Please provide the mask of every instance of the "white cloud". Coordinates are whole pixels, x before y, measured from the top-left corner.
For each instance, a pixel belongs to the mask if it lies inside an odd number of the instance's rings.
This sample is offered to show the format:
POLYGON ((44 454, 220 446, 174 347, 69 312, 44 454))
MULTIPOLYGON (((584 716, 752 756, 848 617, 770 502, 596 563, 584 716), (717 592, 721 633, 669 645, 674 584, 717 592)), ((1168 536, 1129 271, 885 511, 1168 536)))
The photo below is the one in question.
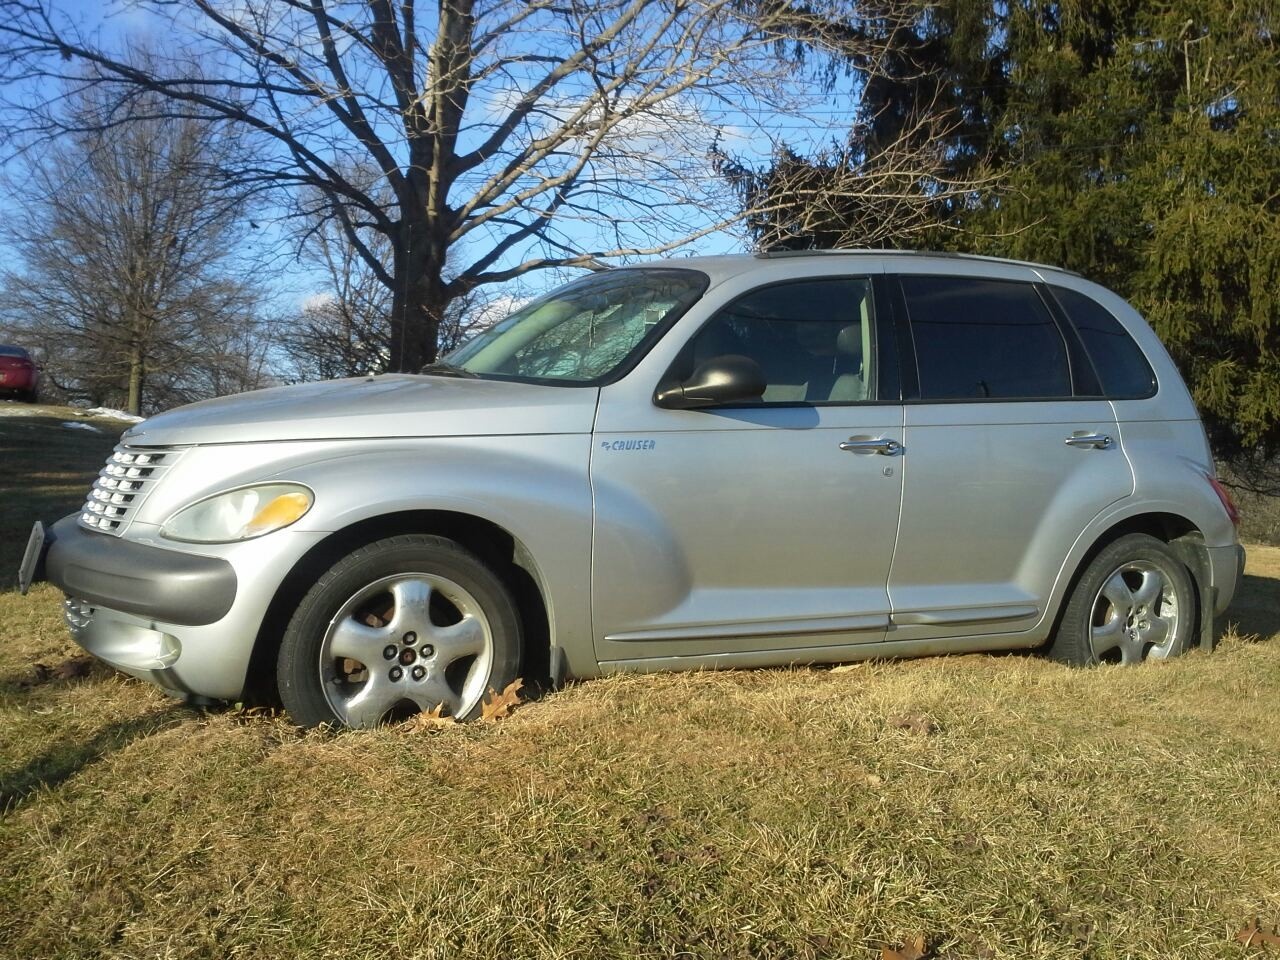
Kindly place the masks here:
POLYGON ((507 294, 499 294, 468 313, 466 326, 489 326, 502 320, 529 302, 530 298, 507 294))
POLYGON ((299 308, 302 312, 320 311, 328 307, 336 302, 336 297, 332 292, 326 291, 322 291, 309 294, 300 299, 299 308))

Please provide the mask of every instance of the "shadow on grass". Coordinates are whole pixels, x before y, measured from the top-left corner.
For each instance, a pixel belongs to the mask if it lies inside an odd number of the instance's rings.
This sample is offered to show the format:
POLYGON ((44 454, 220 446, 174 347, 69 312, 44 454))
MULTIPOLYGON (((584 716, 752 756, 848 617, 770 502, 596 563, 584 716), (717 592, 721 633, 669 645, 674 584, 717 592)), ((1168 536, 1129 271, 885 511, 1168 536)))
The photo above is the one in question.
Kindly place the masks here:
POLYGON ((1242 636, 1257 635, 1264 640, 1280 633, 1280 580, 1274 578, 1245 575, 1225 616, 1226 621, 1236 624, 1237 633, 1242 636))
POLYGON ((61 745, 33 759, 20 769, 0 774, 0 815, 11 813, 25 800, 43 787, 56 787, 89 765, 141 738, 158 732, 196 715, 195 711, 183 705, 176 705, 152 713, 106 726, 90 740, 61 745))
POLYGON ((27 669, 16 674, 0 675, 0 695, 15 697, 46 689, 58 689, 102 680, 117 674, 111 667, 86 655, 74 655, 52 665, 36 661, 27 669))

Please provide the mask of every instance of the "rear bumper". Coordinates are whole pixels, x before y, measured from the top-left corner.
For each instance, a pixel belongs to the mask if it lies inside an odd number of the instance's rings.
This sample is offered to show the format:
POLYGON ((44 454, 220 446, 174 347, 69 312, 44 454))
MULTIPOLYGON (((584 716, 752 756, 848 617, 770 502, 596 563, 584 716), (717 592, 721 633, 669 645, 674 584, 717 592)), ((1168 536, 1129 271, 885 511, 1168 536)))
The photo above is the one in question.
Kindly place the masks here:
POLYGON ((237 580, 233 566, 227 560, 159 548, 85 530, 77 522, 75 514, 58 521, 50 530, 51 540, 45 560, 46 578, 67 594, 95 606, 106 606, 125 613, 179 625, 206 625, 219 621, 230 611, 236 598, 237 580))
POLYGON ((1226 611, 1243 577, 1245 554, 1243 546, 1238 544, 1205 548, 1209 563, 1210 583, 1214 596, 1214 613, 1219 616, 1226 611))
POLYGON ((4 379, 0 381, 0 394, 9 395, 14 394, 27 393, 35 389, 38 379, 36 375, 27 371, 17 370, 7 370, 4 379))

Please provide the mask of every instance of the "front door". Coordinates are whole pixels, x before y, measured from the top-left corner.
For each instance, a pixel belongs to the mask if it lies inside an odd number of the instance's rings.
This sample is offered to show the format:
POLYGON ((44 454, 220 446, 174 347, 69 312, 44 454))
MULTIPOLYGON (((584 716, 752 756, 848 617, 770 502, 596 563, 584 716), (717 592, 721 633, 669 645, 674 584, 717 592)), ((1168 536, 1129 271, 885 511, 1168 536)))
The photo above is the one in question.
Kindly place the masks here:
POLYGON ((801 280, 757 289, 729 302, 695 335, 675 363, 685 375, 711 357, 737 353, 759 362, 768 385, 760 403, 732 408, 689 410, 613 405, 603 396, 593 442, 591 478, 596 510, 591 591, 597 655, 602 662, 649 660, 656 666, 679 666, 678 658, 731 656, 736 661, 764 663, 822 657, 841 645, 884 640, 890 607, 886 585, 896 534, 902 477, 896 446, 902 440, 902 406, 881 401, 873 291, 870 277, 801 280))

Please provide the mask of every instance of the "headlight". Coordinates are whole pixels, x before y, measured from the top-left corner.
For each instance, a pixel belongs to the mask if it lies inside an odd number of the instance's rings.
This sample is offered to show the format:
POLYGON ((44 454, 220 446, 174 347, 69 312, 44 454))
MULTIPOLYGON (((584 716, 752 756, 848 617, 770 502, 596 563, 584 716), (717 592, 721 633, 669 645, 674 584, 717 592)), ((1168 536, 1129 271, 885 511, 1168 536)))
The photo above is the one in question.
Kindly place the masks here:
POLYGON ((276 483, 241 488, 213 496, 182 509, 165 521, 160 530, 161 536, 174 540, 202 543, 234 542, 258 537, 290 525, 306 514, 313 502, 313 493, 306 487, 298 484, 276 483))

